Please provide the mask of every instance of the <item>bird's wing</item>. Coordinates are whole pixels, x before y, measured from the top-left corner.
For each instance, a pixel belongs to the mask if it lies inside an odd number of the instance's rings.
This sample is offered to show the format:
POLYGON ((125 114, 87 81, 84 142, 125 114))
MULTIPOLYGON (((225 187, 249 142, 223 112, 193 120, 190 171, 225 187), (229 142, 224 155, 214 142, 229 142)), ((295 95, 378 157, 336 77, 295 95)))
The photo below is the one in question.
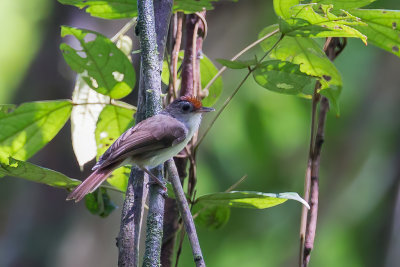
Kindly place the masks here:
POLYGON ((167 115, 159 114, 139 123, 135 127, 131 128, 121 135, 107 150, 101 157, 93 169, 103 168, 117 162, 123 162, 126 158, 135 156, 143 153, 150 152, 169 147, 175 144, 182 142, 187 136, 188 132, 184 124, 172 117, 167 115))

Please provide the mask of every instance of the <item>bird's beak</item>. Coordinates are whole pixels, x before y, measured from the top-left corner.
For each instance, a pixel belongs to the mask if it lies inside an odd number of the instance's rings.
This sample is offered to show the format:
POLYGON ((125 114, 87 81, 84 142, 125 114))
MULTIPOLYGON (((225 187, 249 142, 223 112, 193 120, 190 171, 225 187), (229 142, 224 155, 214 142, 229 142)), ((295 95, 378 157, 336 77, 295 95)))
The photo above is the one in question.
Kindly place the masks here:
POLYGON ((206 107, 202 107, 197 110, 195 111, 199 113, 204 113, 214 111, 216 110, 213 108, 206 107))

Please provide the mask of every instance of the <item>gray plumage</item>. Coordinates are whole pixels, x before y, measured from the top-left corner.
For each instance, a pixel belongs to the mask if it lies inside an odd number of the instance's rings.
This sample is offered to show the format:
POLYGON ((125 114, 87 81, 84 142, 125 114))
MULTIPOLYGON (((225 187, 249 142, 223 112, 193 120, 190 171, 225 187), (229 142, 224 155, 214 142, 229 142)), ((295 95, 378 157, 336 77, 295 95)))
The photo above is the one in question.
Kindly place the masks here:
MULTIPOLYGON (((84 196, 98 188, 105 179, 111 174, 113 170, 121 166, 129 164, 135 165, 150 175, 148 168, 152 168, 162 163, 176 155, 185 147, 197 130, 201 121, 201 113, 211 111, 214 109, 202 107, 200 102, 197 102, 189 97, 182 97, 173 102, 164 110, 159 114, 149 118, 139 123, 122 134, 107 150, 99 159, 99 160, 93 168, 94 172, 81 184, 68 195, 67 200, 74 199, 79 202, 84 196)), ((156 182, 159 182, 157 178, 153 177, 156 182)))

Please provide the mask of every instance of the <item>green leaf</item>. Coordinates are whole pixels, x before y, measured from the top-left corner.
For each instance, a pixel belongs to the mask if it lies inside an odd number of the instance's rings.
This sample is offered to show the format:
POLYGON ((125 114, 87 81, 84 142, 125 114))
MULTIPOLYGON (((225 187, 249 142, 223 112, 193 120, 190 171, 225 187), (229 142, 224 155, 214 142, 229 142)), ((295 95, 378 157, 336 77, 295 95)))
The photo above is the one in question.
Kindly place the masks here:
POLYGON ((355 16, 360 17, 363 21, 367 23, 367 26, 356 26, 357 29, 368 37, 368 41, 372 44, 390 52, 400 57, 400 11, 396 10, 378 10, 360 9, 356 9, 351 11, 355 16))
MULTIPOLYGON (((101 0, 103 1, 95 0, 58 0, 61 4, 71 5, 75 6, 81 9, 86 8, 86 12, 92 16, 101 18, 106 19, 117 19, 130 18, 137 17, 137 0, 101 0)), ((173 12, 184 12, 185 14, 189 14, 202 11, 203 9, 210 10, 214 8, 211 2, 216 2, 219 0, 175 0, 173 7, 173 12)), ((232 0, 235 2, 238 0, 232 0)))
POLYGON ((107 178, 107 182, 114 187, 118 189, 123 192, 125 192, 127 188, 129 177, 131 171, 131 167, 127 166, 123 166, 113 171, 109 178, 107 178))
POLYGON ((169 198, 176 199, 176 197, 171 183, 167 182, 166 185, 167 190, 167 194, 169 198))
POLYGON ((100 188, 96 190, 96 191, 85 196, 85 204, 87 208, 92 214, 97 215, 104 218, 108 216, 111 212, 117 208, 117 207, 111 200, 107 192, 104 188, 100 188))
POLYGON ((62 26, 61 33, 62 38, 68 35, 76 37, 80 43, 82 50, 76 50, 63 42, 60 47, 65 60, 72 69, 81 75, 82 79, 93 89, 98 92, 116 99, 124 97, 130 93, 135 84, 136 80, 134 68, 125 54, 110 40, 106 37, 98 33, 92 31, 62 26), (91 41, 87 41, 91 36, 95 39, 91 41))
POLYGON ((68 177, 59 172, 35 165, 31 163, 17 160, 8 155, 4 152, 0 150, 0 176, 6 175, 9 176, 21 178, 31 181, 48 185, 53 187, 69 189, 74 187, 80 184, 80 181, 68 177))
POLYGON ((70 116, 72 104, 69 100, 59 100, 57 101, 52 101, 30 102, 22 104, 16 109, 9 113, 0 113, 0 150, 6 153, 12 157, 19 160, 27 160, 42 148, 50 141, 51 141, 64 125, 70 116))
POLYGON ((241 60, 234 60, 216 59, 217 62, 226 67, 232 69, 242 69, 247 68, 253 66, 257 64, 257 61, 255 60, 239 61, 241 60))
POLYGON ((311 2, 323 4, 328 4, 326 5, 332 4, 334 9, 340 10, 341 9, 348 10, 350 9, 362 7, 367 5, 375 1, 376 0, 314 0, 311 2))
POLYGON ((290 18, 291 15, 290 8, 293 6, 300 4, 300 0, 274 0, 273 3, 274 9, 276 14, 280 17, 286 19, 290 18))
POLYGON ((312 83, 315 79, 300 71, 300 66, 289 62, 276 60, 263 61, 264 62, 257 66, 253 73, 253 76, 256 82, 263 87, 269 90, 274 91, 279 93, 295 95, 310 95, 310 92, 306 91, 312 87, 312 83))
MULTIPOLYGON (((312 77, 317 77, 321 84, 321 88, 320 92, 328 97, 331 102, 338 112, 339 109, 337 100, 342 89, 342 81, 341 76, 335 66, 326 56, 324 52, 314 40, 306 37, 295 37, 285 36, 270 53, 269 57, 276 59, 289 62, 300 66, 300 71, 312 77)), ((261 43, 262 48, 267 51, 272 47, 274 39, 276 43, 277 37, 271 37, 261 43)), ((274 25, 264 29, 259 36, 263 36, 278 26, 274 25)))
POLYGON ((309 209, 309 204, 296 193, 292 192, 280 193, 266 193, 250 191, 232 191, 230 192, 222 192, 210 194, 199 197, 195 202, 206 206, 211 205, 223 206, 228 207, 249 208, 262 209, 269 208, 283 203, 289 199, 298 201, 304 205, 309 209))
MULTIPOLYGON (((164 85, 169 85, 170 73, 170 71, 168 63, 166 59, 163 60, 163 61, 161 77, 162 83, 166 84, 164 85)), ((178 58, 178 66, 180 66, 182 59, 180 58, 178 58)))
MULTIPOLYGON (((201 85, 204 89, 211 80, 218 72, 218 70, 209 58, 203 54, 203 56, 200 60, 200 67, 201 85)), ((222 92, 223 86, 222 78, 218 77, 215 81, 210 87, 208 91, 208 96, 206 97, 202 100, 202 104, 207 107, 211 107, 212 106, 216 103, 220 96, 222 92)))
POLYGON ((101 0, 103 1, 96 0, 57 0, 61 3, 67 5, 72 5, 77 7, 81 9, 86 8, 86 12, 90 14, 95 17, 106 19, 115 19, 130 18, 137 17, 137 0, 101 0))
POLYGON ((220 206, 213 205, 209 206, 198 203, 200 204, 196 204, 193 208, 193 212, 195 215, 198 211, 199 212, 198 216, 194 219, 196 224, 209 229, 218 229, 224 226, 229 221, 230 215, 230 207, 220 206))
MULTIPOLYGON (((134 111, 129 109, 111 105, 107 105, 100 114, 95 131, 95 135, 97 147, 97 153, 98 157, 103 154, 114 141, 128 129, 134 125, 134 118, 133 120, 134 111)), ((107 180, 110 184, 124 192, 125 192, 130 172, 130 168, 124 165, 123 167, 116 169, 107 180)))
POLYGON ((134 125, 134 121, 133 116, 136 111, 112 105, 107 105, 102 111, 99 116, 95 132, 95 136, 97 145, 97 155, 99 156, 103 154, 114 141, 128 129, 134 125))
POLYGON ((368 38, 353 27, 355 26, 366 25, 360 19, 343 10, 341 15, 337 16, 330 12, 332 5, 320 5, 313 3, 309 4, 295 5, 289 9, 290 17, 280 21, 280 29, 282 33, 292 36, 307 37, 350 37, 359 38, 366 44, 368 38), (314 9, 317 9, 323 12, 321 14, 317 13, 314 9))
POLYGON ((215 2, 219 0, 175 0, 174 2, 173 11, 176 12, 184 12, 185 14, 189 14, 197 12, 201 12, 204 8, 207 10, 211 10, 214 8, 211 2, 215 2))

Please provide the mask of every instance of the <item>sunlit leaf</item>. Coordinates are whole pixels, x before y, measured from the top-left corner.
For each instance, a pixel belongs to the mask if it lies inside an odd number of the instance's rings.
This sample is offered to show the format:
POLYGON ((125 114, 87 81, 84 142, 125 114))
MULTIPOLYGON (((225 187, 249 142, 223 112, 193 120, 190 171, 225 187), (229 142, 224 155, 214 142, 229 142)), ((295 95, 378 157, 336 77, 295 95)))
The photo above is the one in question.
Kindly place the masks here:
POLYGON ((59 100, 57 101, 52 101, 30 102, 22 104, 16 109, 9 113, 0 113, 0 150, 6 153, 12 157, 19 160, 26 160, 32 156, 49 142, 57 134, 67 121, 71 113, 72 103, 67 100, 59 100))
POLYGON ((86 163, 93 159, 97 154, 97 150, 95 136, 96 122, 97 124, 98 117, 101 111, 110 100, 110 97, 98 93, 92 89, 82 80, 82 79, 78 74, 72 98, 73 103, 81 105, 76 105, 72 108, 71 117, 71 136, 73 149, 78 162, 81 167, 86 163), (88 104, 90 103, 104 103, 102 104, 88 104))
POLYGON ((134 86, 136 81, 135 72, 131 63, 125 54, 110 40, 101 34, 92 31, 62 26, 61 33, 62 38, 68 35, 76 36, 81 46, 82 50, 76 50, 63 42, 60 46, 65 60, 72 69, 81 75, 82 79, 93 89, 98 92, 116 99, 121 98, 129 94, 134 86), (88 41, 87 39, 92 37, 94 40, 88 41))
POLYGON ((311 89, 313 80, 315 82, 314 78, 300 71, 299 65, 293 64, 289 62, 274 60, 264 61, 264 62, 257 66, 253 73, 253 76, 256 82, 263 87, 269 90, 274 91, 279 93, 297 95, 301 94, 305 95, 311 93, 306 91, 306 89, 311 89))
POLYGON ((101 217, 106 217, 113 211, 118 207, 111 201, 111 200, 107 192, 104 188, 100 188, 96 190, 96 191, 85 196, 85 204, 87 208, 92 214, 97 215, 101 217))
MULTIPOLYGON (((304 37, 295 37, 285 36, 270 53, 269 57, 276 59, 289 62, 300 66, 300 71, 312 77, 317 77, 321 84, 321 88, 320 92, 328 97, 331 102, 338 112, 338 98, 342 89, 342 81, 341 76, 335 66, 326 56, 324 52, 313 39, 304 37)), ((273 36, 261 43, 262 48, 267 51, 273 46, 274 41, 278 40, 279 36, 273 36)), ((264 29, 260 34, 261 37, 277 28, 277 24, 264 29)))
POLYGON ((283 203, 288 200, 296 200, 304 205, 309 209, 309 204, 296 193, 292 192, 280 193, 267 193, 248 191, 233 191, 229 192, 222 192, 210 194, 199 197, 195 202, 204 205, 214 205, 230 207, 247 208, 263 209, 272 207, 283 203))
POLYGON ((68 177, 59 172, 35 165, 31 163, 18 160, 15 159, 5 153, 0 151, 0 176, 6 175, 9 176, 21 178, 31 181, 48 185, 53 187, 69 189, 74 187, 80 184, 80 181, 68 177))
POLYGON ((396 10, 378 10, 360 9, 356 9, 351 11, 351 13, 360 18, 367 23, 367 26, 357 26, 356 28, 361 32, 367 36, 370 43, 390 52, 400 57, 400 11, 396 10))
POLYGON ((274 0, 273 3, 274 9, 276 14, 280 17, 285 19, 290 18, 291 15, 290 8, 293 6, 300 4, 300 0, 274 0))
POLYGON ((336 15, 331 12, 332 6, 326 5, 320 5, 313 3, 309 4, 295 5, 289 9, 290 17, 280 21, 280 29, 283 33, 291 36, 314 37, 349 37, 360 38, 366 45, 367 41, 367 37, 354 28, 352 27, 356 26, 365 25, 360 19, 345 11, 342 11, 340 15, 336 15), (318 9, 322 13, 317 13, 314 9, 318 9))
POLYGON ((313 0, 312 2, 316 3, 325 4, 332 4, 334 9, 340 10, 341 9, 348 10, 350 9, 362 7, 367 5, 377 0, 313 0))
POLYGON ((92 16, 107 19, 111 19, 132 18, 137 16, 137 0, 101 0, 103 1, 95 0, 58 0, 61 4, 71 5, 75 6, 81 9, 86 8, 86 12, 92 16))
MULTIPOLYGON (((117 138, 128 129, 133 126, 134 122, 133 116, 134 114, 134 110, 124 108, 111 105, 107 105, 100 114, 97 124, 95 132, 95 136, 97 145, 97 154, 98 156, 102 155, 117 138)), ((114 171, 111 175, 107 180, 110 184, 123 191, 127 190, 126 189, 127 183, 130 171, 130 167, 124 166, 114 171)))

